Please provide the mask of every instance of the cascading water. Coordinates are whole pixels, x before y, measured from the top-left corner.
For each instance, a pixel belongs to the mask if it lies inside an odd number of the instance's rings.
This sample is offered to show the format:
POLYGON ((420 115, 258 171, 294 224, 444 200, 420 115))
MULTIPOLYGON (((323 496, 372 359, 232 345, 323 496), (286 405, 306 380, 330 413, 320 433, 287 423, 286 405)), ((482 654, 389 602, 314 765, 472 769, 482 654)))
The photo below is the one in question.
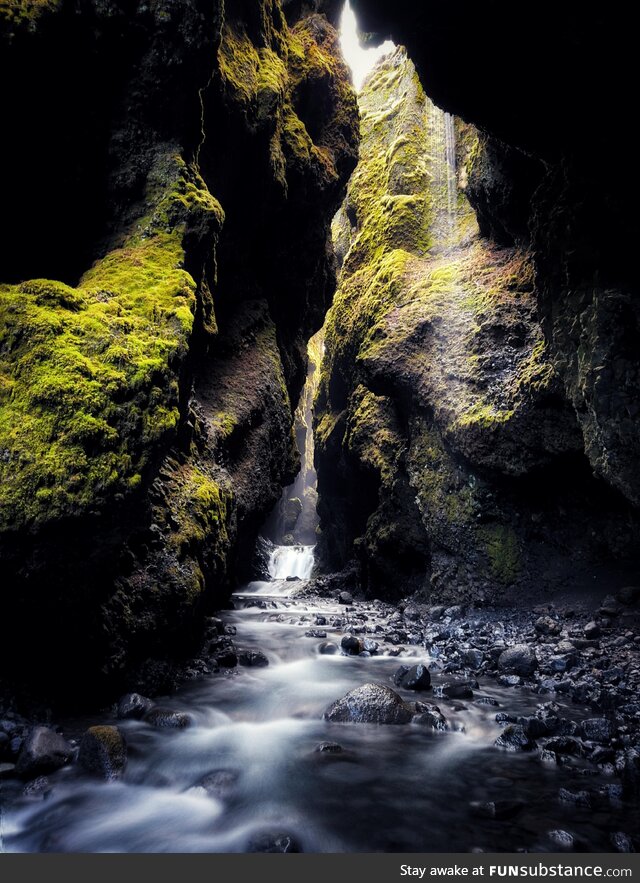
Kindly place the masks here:
POLYGON ((268 567, 270 575, 273 581, 295 578, 307 581, 311 576, 314 563, 314 546, 276 546, 272 552, 268 567))
POLYGON ((458 195, 456 157, 456 141, 454 117, 436 106, 427 97, 426 106, 426 136, 433 167, 433 195, 436 214, 436 240, 445 245, 449 237, 455 234, 457 226, 458 204, 458 195))

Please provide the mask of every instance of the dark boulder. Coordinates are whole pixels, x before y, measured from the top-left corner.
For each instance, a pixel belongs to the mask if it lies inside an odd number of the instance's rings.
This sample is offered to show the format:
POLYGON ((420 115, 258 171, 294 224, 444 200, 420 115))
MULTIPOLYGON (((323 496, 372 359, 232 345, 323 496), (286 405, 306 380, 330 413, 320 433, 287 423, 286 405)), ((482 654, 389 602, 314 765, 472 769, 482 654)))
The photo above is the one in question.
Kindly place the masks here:
POLYGON ((34 727, 29 733, 19 755, 16 766, 16 774, 23 778, 31 778, 57 770, 69 763, 73 755, 73 750, 71 746, 64 738, 54 731, 46 727, 34 727))
POLYGON ((394 676, 394 681, 395 685, 402 689, 416 691, 425 691, 431 689, 431 677, 428 669, 424 664, 419 664, 410 667, 402 666, 397 670, 394 676))
POLYGON ((351 691, 331 705, 324 713, 324 717, 327 721, 345 723, 406 724, 412 720, 415 712, 402 699, 398 694, 385 685, 374 683, 368 683, 351 691))
POLYGON ((520 751, 532 751, 535 747, 535 743, 527 734, 522 726, 518 725, 508 725, 496 740, 494 745, 507 751, 515 752, 520 751))
POLYGON ((269 661, 266 655, 262 651, 256 650, 241 650, 238 655, 239 664, 246 667, 266 667, 269 665, 269 661))
POLYGON ((616 735, 616 727, 614 723, 606 718, 591 718, 583 721, 581 725, 583 735, 586 740, 599 743, 604 745, 609 743, 616 735))
POLYGON ((153 701, 137 693, 128 693, 121 697, 118 703, 117 710, 117 716, 119 720, 132 719, 141 719, 153 706, 153 701))
POLYGON ((500 656, 498 662, 498 666, 501 671, 507 673, 511 673, 522 676, 529 676, 534 673, 538 666, 538 662, 535 654, 531 647, 525 644, 518 644, 505 650, 500 656))
POLYGON ((85 771, 108 781, 119 778, 124 771, 127 760, 127 752, 126 743, 120 730, 114 726, 95 726, 88 729, 82 737, 78 758, 78 763, 85 771))
POLYGON ((363 643, 359 638, 352 635, 345 635, 341 641, 341 647, 344 653, 351 656, 357 656, 364 650, 363 643))
POLYGON ((144 716, 144 721, 154 727, 160 729, 183 729, 189 727, 192 722, 190 717, 187 713, 175 711, 174 710, 158 707, 153 709, 144 716))

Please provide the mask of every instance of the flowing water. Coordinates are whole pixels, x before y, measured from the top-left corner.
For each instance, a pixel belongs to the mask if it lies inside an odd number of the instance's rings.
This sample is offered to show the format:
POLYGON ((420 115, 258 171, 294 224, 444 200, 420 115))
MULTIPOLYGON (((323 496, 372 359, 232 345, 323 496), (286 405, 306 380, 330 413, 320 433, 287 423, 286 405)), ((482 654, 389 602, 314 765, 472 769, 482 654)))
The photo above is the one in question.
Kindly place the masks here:
MULTIPOLYGON (((558 788, 596 788, 610 780, 576 761, 564 768, 542 764, 536 754, 507 754, 493 747, 500 730, 495 721, 496 706, 437 700, 452 726, 451 732, 434 732, 418 725, 386 726, 329 723, 321 717, 328 705, 354 687, 372 681, 390 684, 400 661, 431 663, 435 686, 445 678, 422 645, 393 646, 385 640, 381 605, 360 604, 348 613, 334 601, 298 600, 290 594, 305 584, 285 578, 308 573, 313 562, 312 548, 276 548, 272 556, 273 583, 252 583, 234 597, 234 609, 223 616, 239 647, 264 651, 270 666, 222 671, 191 684, 160 704, 189 714, 193 725, 185 730, 158 730, 144 722, 103 720, 121 726, 128 742, 129 762, 122 780, 109 784, 85 777, 73 765, 49 777, 54 791, 42 802, 19 799, 4 815, 4 848, 12 851, 191 852, 241 852, 250 849, 254 838, 266 832, 288 834, 304 852, 531 850, 557 850, 547 833, 557 827, 574 833, 578 849, 609 851, 607 830, 620 830, 623 809, 612 804, 588 809, 558 802, 558 788), (347 614, 380 642, 380 655, 364 658, 320 653, 324 640, 340 644, 347 614), (517 795, 525 804, 514 818, 500 821, 475 816, 471 801, 511 801, 517 795), (340 743, 342 753, 319 752, 317 747, 327 741, 340 743), (214 795, 198 783, 216 773, 214 795)), ((500 687, 486 678, 475 695, 493 697, 503 709, 516 714, 533 709, 541 697, 500 687)), ((79 733, 94 720, 65 722, 66 733, 79 733)), ((403 694, 407 700, 430 699, 431 694, 403 694)))

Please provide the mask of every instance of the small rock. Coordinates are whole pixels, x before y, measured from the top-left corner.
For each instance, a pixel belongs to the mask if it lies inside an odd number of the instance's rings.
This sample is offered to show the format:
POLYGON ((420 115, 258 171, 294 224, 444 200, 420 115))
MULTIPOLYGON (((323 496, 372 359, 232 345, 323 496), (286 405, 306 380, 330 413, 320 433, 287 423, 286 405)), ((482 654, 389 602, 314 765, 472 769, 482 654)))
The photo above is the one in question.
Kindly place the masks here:
POLYGON ((411 722, 416 725, 426 727, 438 731, 445 731, 449 729, 448 723, 438 706, 430 703, 416 702, 416 715, 411 722))
POLYGON ((511 752, 522 751, 530 751, 535 748, 535 744, 527 734, 522 726, 511 724, 507 726, 496 740, 494 744, 498 747, 511 752))
POLYGON ((87 772, 108 781, 119 778, 125 768, 127 760, 127 753, 125 740, 120 730, 114 726, 95 726, 88 729, 82 737, 78 758, 78 764, 87 772))
POLYGON ((331 705, 324 713, 324 719, 334 722, 348 723, 403 724, 410 722, 413 716, 413 711, 402 699, 399 695, 385 685, 373 683, 368 683, 351 691, 331 705))
POLYGON ((608 744, 616 733, 616 727, 611 721, 605 718, 592 718, 582 721, 581 725, 583 734, 586 740, 603 744, 608 744))
POLYGON ((156 707, 146 714, 144 718, 145 722, 156 728, 163 729, 183 729, 191 726, 191 718, 187 713, 174 711, 170 709, 156 707))
POLYGON ((293 836, 285 832, 263 832, 252 837, 247 847, 247 853, 300 853, 303 851, 293 836))
POLYGON ((305 632, 305 637, 313 638, 318 639, 327 639, 327 632, 323 630, 314 628, 309 630, 310 631, 305 632))
POLYGON ((321 742, 315 749, 316 752, 326 754, 339 754, 343 753, 344 749, 339 743, 333 742, 321 742))
POLYGON ((576 806, 587 807, 591 807, 591 798, 589 794, 586 790, 582 790, 575 792, 570 791, 562 787, 559 791, 559 798, 562 802, 575 804, 576 806))
POLYGON ((357 656, 364 650, 363 645, 361 640, 353 635, 344 635, 341 641, 341 648, 344 653, 351 656, 357 656))
POLYGON ((465 650, 462 654, 462 658, 463 664, 474 670, 478 670, 482 666, 484 659, 484 655, 482 651, 477 649, 472 648, 465 650))
POLYGON ((52 787, 47 777, 43 776, 40 776, 25 785, 23 792, 23 796, 29 799, 42 800, 46 798, 52 791, 52 787))
POLYGON ((11 778, 15 773, 16 764, 5 762, 0 764, 0 779, 11 778))
POLYGON ((533 650, 527 644, 520 644, 509 648, 499 655, 498 666, 500 670, 507 673, 511 673, 526 677, 534 673, 538 666, 537 658, 533 650))
POLYGON ((517 718, 509 713, 503 712, 498 712, 495 717, 495 721, 500 724, 514 724, 517 722, 517 718))
POLYGON ((153 706, 153 701, 137 693, 128 693, 121 697, 118 703, 117 710, 117 716, 119 720, 130 719, 141 719, 153 706))
POLYGON ((542 616, 535 621, 535 630, 540 634, 547 636, 551 636, 559 634, 561 630, 560 626, 554 619, 549 616, 542 616))
POLYGON ((394 681, 395 685, 405 690, 420 691, 425 691, 430 689, 431 685, 431 676, 426 666, 422 664, 418 664, 410 667, 402 665, 396 672, 394 676, 394 681))
POLYGON ((595 621, 592 621, 585 626, 584 630, 585 638, 588 640, 593 640, 598 639, 601 635, 601 629, 595 621))
POLYGON ((325 642, 320 644, 318 648, 318 652, 323 655, 335 655, 339 650, 338 646, 332 642, 325 642))
POLYGON ((365 651, 369 652, 371 654, 375 654, 379 648, 379 645, 377 641, 368 638, 364 638, 363 645, 365 651))
POLYGON ((564 849, 571 849, 574 845, 574 838, 571 833, 560 829, 548 831, 548 838, 558 847, 564 849))
POLYGON ((261 650, 241 650, 238 655, 238 661, 240 665, 247 667, 266 667, 269 665, 269 661, 266 655, 261 650))
POLYGON ((624 832, 618 831, 611 834, 610 837, 610 841, 616 852, 623 853, 635 853, 635 850, 632 838, 624 832))
POLYGON ((221 769, 212 771, 200 779, 196 786, 204 789, 208 795, 217 799, 225 799, 229 797, 237 783, 240 777, 237 771, 225 769, 221 769))
POLYGON ((494 707, 499 707, 500 703, 492 697, 487 696, 483 696, 475 699, 475 704, 480 705, 484 705, 494 707))
POLYGON ((236 652, 228 647, 217 653, 216 658, 218 665, 223 668, 232 668, 237 666, 238 662, 238 658, 236 652))
POLYGON ((504 800, 502 801, 474 802, 470 804, 472 814, 477 817, 482 818, 501 820, 512 818, 518 814, 523 808, 524 804, 520 801, 512 801, 504 800))
POLYGON ((460 682, 456 683, 450 683, 434 687, 434 696, 443 697, 443 698, 464 700, 473 698, 473 690, 470 682, 460 682))
POLYGON ((354 600, 352 595, 348 592, 344 591, 339 594, 338 599, 339 604, 344 605, 352 605, 354 600))
POLYGON ((620 611, 621 604, 614 597, 610 595, 605 597, 601 605, 600 610, 601 613, 607 616, 616 616, 620 611))
POLYGON ((498 684, 502 686, 509 687, 513 687, 521 685, 521 677, 518 675, 500 675, 497 679, 498 684))
POLYGON ((57 770, 69 763, 73 755, 73 750, 70 744, 61 736, 47 727, 34 727, 29 733, 19 755, 16 766, 16 774, 23 778, 30 778, 57 770))

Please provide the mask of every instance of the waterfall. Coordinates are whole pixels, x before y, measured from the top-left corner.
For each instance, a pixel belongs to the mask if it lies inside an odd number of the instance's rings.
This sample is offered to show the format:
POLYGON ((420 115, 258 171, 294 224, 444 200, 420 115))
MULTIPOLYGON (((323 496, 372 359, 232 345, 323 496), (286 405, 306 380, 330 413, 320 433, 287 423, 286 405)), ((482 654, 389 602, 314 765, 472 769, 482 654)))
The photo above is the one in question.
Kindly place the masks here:
POLYGON ((445 141, 446 168, 447 186, 447 211, 451 224, 454 225, 457 211, 457 185, 456 162, 456 149, 454 119, 452 115, 445 112, 444 117, 445 141))
POLYGON ((426 136, 433 169, 434 223, 436 237, 443 245, 457 230, 457 192, 456 141, 454 117, 436 106, 427 98, 426 103, 426 136))
POLYGON ((272 580, 285 580, 291 577, 295 577, 305 580, 310 579, 314 563, 313 546, 276 546, 272 552, 269 563, 269 572, 272 580))

